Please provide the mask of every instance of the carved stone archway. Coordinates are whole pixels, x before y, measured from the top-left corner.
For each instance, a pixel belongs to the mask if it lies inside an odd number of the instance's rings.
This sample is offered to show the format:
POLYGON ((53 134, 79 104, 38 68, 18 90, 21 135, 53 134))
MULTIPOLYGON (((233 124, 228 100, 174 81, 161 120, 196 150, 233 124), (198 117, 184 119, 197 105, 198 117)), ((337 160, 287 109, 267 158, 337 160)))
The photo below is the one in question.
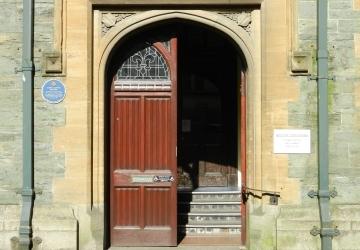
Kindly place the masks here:
POLYGON ((117 45, 120 40, 127 36, 130 32, 138 30, 147 25, 163 21, 176 19, 196 22, 213 28, 223 33, 230 38, 242 53, 247 65, 247 115, 248 119, 247 124, 248 131, 246 140, 249 147, 247 154, 247 182, 252 186, 257 186, 254 180, 261 178, 261 147, 261 67, 260 56, 261 52, 260 35, 260 12, 257 8, 253 10, 240 10, 236 12, 223 11, 181 10, 119 11, 110 11, 94 10, 93 17, 94 22, 93 55, 92 85, 93 93, 92 123, 93 137, 92 154, 93 152, 92 187, 93 205, 102 207, 104 203, 104 133, 104 109, 104 99, 106 64, 113 48, 117 45))

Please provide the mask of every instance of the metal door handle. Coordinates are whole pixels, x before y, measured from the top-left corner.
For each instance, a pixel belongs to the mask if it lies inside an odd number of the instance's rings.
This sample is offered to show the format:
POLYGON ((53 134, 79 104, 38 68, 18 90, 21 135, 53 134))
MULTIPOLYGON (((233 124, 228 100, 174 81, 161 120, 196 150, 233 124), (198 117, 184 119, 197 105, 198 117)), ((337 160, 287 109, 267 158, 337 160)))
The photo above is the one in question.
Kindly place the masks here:
POLYGON ((154 176, 153 178, 153 182, 172 182, 174 181, 174 177, 172 176, 154 176))

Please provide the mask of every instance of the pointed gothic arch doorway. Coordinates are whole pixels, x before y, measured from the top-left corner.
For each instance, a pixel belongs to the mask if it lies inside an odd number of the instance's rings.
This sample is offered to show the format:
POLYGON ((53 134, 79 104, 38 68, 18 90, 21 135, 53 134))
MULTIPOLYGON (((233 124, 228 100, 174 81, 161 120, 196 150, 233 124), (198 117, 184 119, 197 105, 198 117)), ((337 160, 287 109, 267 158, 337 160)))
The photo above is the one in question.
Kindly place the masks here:
MULTIPOLYGON (((246 114, 245 77, 246 65, 243 61, 241 51, 236 50, 230 39, 212 29, 193 23, 175 21, 154 25, 132 33, 120 41, 109 58, 107 74, 108 90, 109 156, 109 211, 110 241, 112 246, 176 246, 181 230, 178 215, 182 209, 176 205, 179 201, 177 194, 179 190, 191 191, 201 188, 219 188, 235 190, 245 184, 246 158, 246 114)), ((242 224, 242 235, 235 235, 244 239, 245 206, 241 204, 242 224)))

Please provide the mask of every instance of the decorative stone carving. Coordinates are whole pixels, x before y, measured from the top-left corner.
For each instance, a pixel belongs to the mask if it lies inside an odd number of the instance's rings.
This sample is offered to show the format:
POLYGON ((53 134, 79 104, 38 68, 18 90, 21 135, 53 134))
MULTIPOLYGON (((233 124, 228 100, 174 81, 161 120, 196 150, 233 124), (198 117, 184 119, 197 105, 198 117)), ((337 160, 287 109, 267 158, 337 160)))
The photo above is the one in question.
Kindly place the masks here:
POLYGON ((251 12, 245 11, 238 13, 219 13, 222 14, 224 16, 237 23, 237 25, 241 27, 246 31, 249 33, 251 32, 251 27, 252 21, 251 16, 251 12))
MULTIPOLYGON (((102 16, 101 24, 102 32, 102 36, 104 36, 110 30, 120 22, 128 17, 133 15, 137 13, 133 12, 133 13, 126 12, 128 13, 111 13, 107 12, 109 13, 103 13, 102 16)), ((251 31, 251 26, 252 22, 251 13, 250 11, 241 11, 243 12, 235 13, 222 12, 218 14, 220 14, 228 18, 233 21, 239 26, 243 28, 246 32, 250 33, 251 31)))
POLYGON ((118 23, 125 19, 126 18, 136 13, 103 13, 102 16, 101 24, 102 30, 102 36, 103 36, 112 28, 118 23))

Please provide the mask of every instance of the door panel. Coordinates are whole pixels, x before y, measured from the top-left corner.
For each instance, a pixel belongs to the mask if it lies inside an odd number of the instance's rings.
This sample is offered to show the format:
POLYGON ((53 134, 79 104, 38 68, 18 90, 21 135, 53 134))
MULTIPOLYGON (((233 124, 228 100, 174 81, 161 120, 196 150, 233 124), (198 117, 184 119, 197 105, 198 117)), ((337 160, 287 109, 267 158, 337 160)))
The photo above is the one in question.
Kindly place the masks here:
POLYGON ((114 162, 114 166, 117 169, 136 169, 140 166, 141 136, 141 97, 137 96, 133 97, 122 96, 114 98, 114 129, 112 137, 114 141, 114 145, 117 145, 113 149, 114 154, 113 156, 114 162))
POLYGON ((176 107, 176 38, 172 38, 164 45, 169 45, 170 49, 165 48, 163 43, 157 42, 140 44, 121 65, 114 78, 111 99, 111 127, 110 140, 111 144, 110 167, 111 172, 110 185, 110 206, 111 246, 175 246, 177 242, 177 191, 176 140, 177 136, 176 107))
POLYGON ((122 227, 120 226, 126 227, 131 226, 136 227, 140 227, 140 188, 136 187, 134 188, 116 188, 115 191, 114 204, 117 204, 116 210, 123 211, 123 213, 116 213, 114 218, 115 222, 115 227, 122 227), (126 200, 129 202, 120 202, 126 200))
POLYGON ((168 210, 168 206, 167 202, 171 199, 171 189, 167 187, 145 187, 145 194, 147 207, 145 209, 145 227, 167 227, 170 229, 169 225, 171 224, 171 219, 172 213, 168 210))
POLYGON ((170 96, 166 97, 155 97, 157 98, 149 97, 145 97, 145 169, 148 170, 164 169, 164 167, 171 165, 171 153, 175 152, 170 152, 171 148, 172 130, 170 115, 171 117, 171 101, 170 96))

